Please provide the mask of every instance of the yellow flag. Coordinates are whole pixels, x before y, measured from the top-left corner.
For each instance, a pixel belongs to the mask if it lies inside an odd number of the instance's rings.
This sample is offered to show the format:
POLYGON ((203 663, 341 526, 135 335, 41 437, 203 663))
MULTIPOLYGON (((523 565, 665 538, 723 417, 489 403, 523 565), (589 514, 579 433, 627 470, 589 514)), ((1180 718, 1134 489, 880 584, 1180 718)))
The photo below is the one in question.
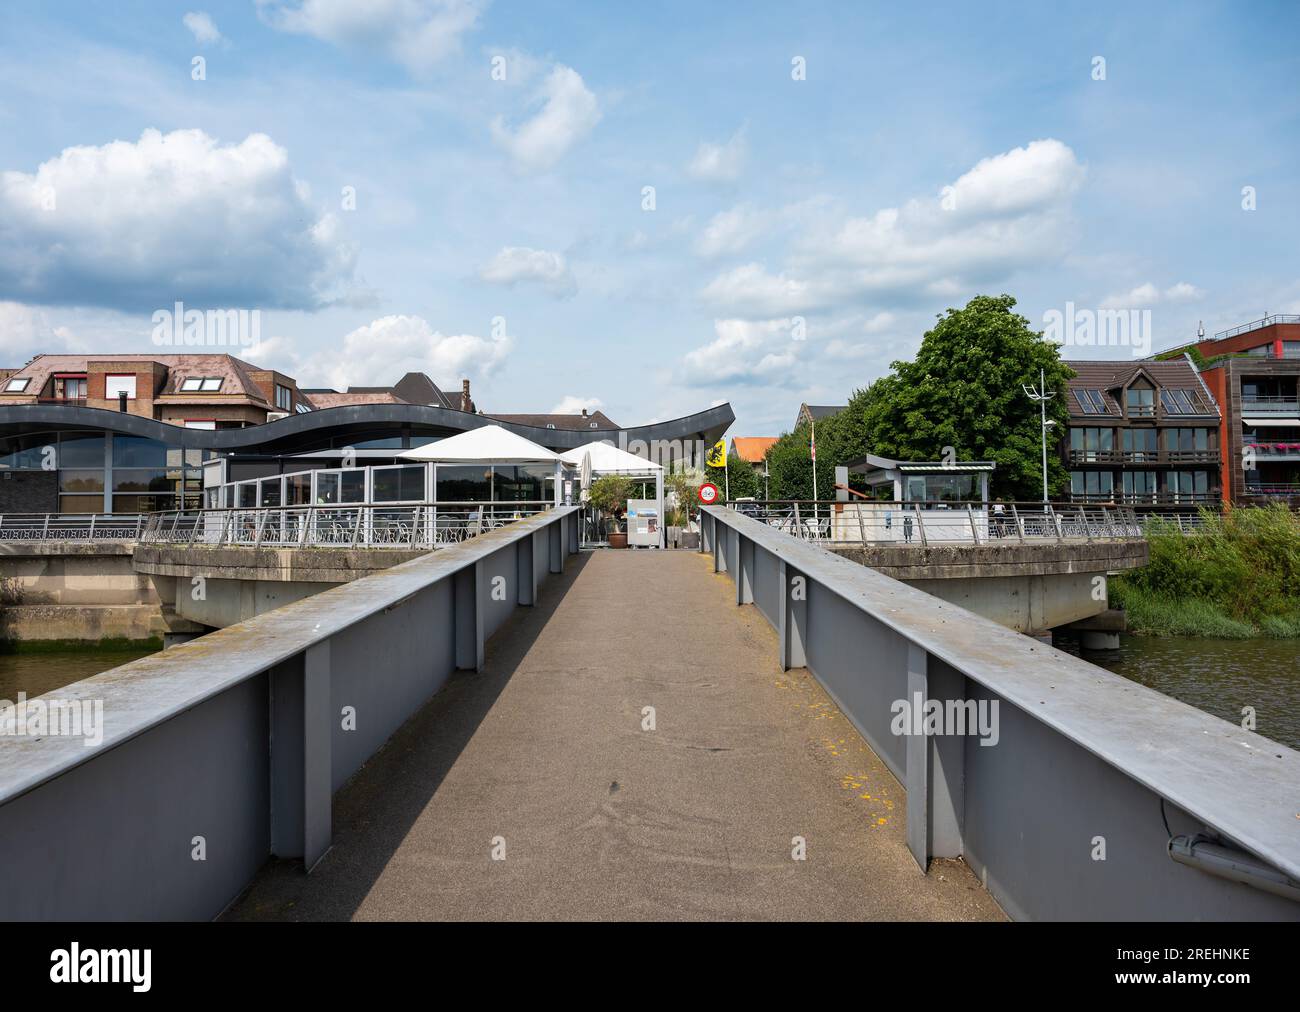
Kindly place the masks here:
POLYGON ((719 439, 715 445, 710 450, 707 455, 706 462, 709 467, 726 467, 726 452, 725 439, 719 439))

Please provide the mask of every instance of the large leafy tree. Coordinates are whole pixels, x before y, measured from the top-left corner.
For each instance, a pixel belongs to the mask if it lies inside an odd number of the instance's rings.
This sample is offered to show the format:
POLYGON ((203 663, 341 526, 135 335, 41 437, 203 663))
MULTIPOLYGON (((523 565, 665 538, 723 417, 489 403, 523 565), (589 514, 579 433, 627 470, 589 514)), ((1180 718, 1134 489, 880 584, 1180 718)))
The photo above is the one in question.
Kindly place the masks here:
POLYGON ((1056 448, 1067 424, 1066 383, 1075 373, 1059 360, 1058 347, 1031 329, 1027 319, 1013 311, 1016 301, 1008 295, 974 297, 963 309, 949 309, 925 335, 914 362, 893 362, 894 373, 875 382, 864 413, 872 453, 899 459, 941 460, 946 446, 954 449, 958 460, 992 460, 998 464, 991 481, 991 496, 1035 501, 1042 495, 1040 409, 1023 391, 1023 384, 1040 384, 1040 369, 1045 371, 1047 389, 1056 393, 1048 403, 1048 417, 1057 423, 1048 436, 1048 481, 1053 494, 1061 492, 1069 478, 1056 448))

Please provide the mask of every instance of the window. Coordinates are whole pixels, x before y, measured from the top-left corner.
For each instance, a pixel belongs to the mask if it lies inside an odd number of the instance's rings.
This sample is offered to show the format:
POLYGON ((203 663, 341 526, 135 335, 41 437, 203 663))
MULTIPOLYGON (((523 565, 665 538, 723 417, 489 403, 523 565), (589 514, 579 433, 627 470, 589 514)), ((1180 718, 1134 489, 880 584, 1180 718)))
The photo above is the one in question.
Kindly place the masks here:
POLYGON ((1157 430, 1150 428, 1123 429, 1123 449, 1128 458, 1135 461, 1155 460, 1158 452, 1157 443, 1157 430))
POLYGON ((24 392, 30 382, 30 378, 24 377, 22 378, 13 378, 9 380, 6 386, 6 392, 24 392))
POLYGON ((285 476, 286 505, 290 506, 305 505, 309 504, 311 500, 311 484, 312 476, 310 472, 302 472, 285 476))
POLYGON ((1123 473, 1123 489, 1125 501, 1131 501, 1154 500, 1157 490, 1157 473, 1150 471, 1129 471, 1123 473))
POLYGON ((376 503, 399 502, 422 502, 424 498, 424 478, 425 468, 421 465, 405 465, 403 466, 375 468, 372 472, 372 501, 376 503))
POLYGON ((1182 389, 1168 389, 1161 391, 1161 404, 1167 414, 1193 414, 1199 411, 1193 391, 1182 389))
POLYGON ((1102 391, 1093 389, 1075 390, 1075 397, 1082 413, 1087 414, 1109 414, 1102 391))
POLYGON ((188 428, 206 430, 215 430, 217 426, 215 419, 184 419, 184 427, 188 428))
POLYGON ((292 411, 293 401, 292 391, 289 387, 278 384, 275 385, 275 402, 278 409, 285 411, 292 411))
POLYGON ((280 477, 262 479, 258 482, 259 490, 259 507, 280 507, 281 503, 281 481, 280 477))
POLYGON ((135 374, 108 374, 105 378, 105 399, 116 400, 125 392, 128 399, 132 400, 136 398, 137 378, 135 374))
POLYGON ((1166 430, 1166 448, 1171 451, 1177 451, 1185 453, 1194 452, 1204 453, 1209 451, 1210 437, 1210 430, 1206 428, 1174 428, 1166 430))
POLYGON ((1113 473, 1108 471, 1072 471, 1071 476, 1071 492, 1076 497, 1092 499, 1109 499, 1113 497, 1113 473))
POLYGON ((60 400, 84 400, 87 395, 87 379, 85 374, 77 375, 55 376, 53 383, 53 398, 60 400))
POLYGON ((491 468, 480 465, 438 465, 436 471, 436 501, 448 503, 467 502, 485 502, 491 500, 491 468))
POLYGON ((1125 396, 1129 415, 1149 416, 1154 414, 1154 390, 1150 388, 1130 388, 1125 396))
POLYGON ((1202 471, 1173 471, 1168 474, 1166 480, 1166 487, 1170 497, 1176 500, 1181 499, 1188 499, 1205 498, 1209 490, 1208 472, 1202 471))
POLYGON ((598 427, 598 423, 594 421, 590 423, 590 428, 596 428, 598 427))
POLYGON ((1072 427, 1070 431, 1071 449, 1076 458, 1091 461, 1104 459, 1103 454, 1108 454, 1114 450, 1113 442, 1114 430, 1110 428, 1072 427))
POLYGON ((188 377, 182 380, 179 390, 183 392, 218 392, 224 380, 220 377, 188 377))

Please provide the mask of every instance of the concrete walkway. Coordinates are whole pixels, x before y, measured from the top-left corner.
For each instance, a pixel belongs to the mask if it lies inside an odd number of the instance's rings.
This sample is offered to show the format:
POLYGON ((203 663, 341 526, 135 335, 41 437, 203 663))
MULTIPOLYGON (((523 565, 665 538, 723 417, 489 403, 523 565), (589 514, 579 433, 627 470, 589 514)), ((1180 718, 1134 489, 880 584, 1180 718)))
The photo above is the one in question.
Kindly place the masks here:
POLYGON ((775 635, 755 609, 735 607, 733 587, 703 555, 689 552, 600 551, 570 559, 563 577, 547 582, 537 608, 525 610, 490 643, 483 672, 459 675, 394 737, 335 798, 334 847, 309 877, 293 862, 272 862, 225 917, 236 920, 397 919, 1003 919, 1002 912, 963 863, 938 861, 924 877, 904 846, 905 792, 806 671, 779 672, 775 635), (795 836, 806 840, 806 861, 791 859, 795 836), (646 706, 654 708, 655 730, 642 730, 646 706))

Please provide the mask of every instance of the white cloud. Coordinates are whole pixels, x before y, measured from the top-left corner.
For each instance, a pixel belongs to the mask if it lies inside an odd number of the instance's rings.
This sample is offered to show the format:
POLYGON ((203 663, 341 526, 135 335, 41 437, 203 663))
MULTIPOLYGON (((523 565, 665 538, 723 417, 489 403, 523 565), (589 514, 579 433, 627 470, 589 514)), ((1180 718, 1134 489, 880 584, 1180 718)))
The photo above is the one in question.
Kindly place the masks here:
POLYGON ((343 347, 328 369, 328 385, 340 390, 349 386, 390 385, 408 371, 424 372, 445 389, 457 387, 462 377, 481 378, 494 374, 506 361, 513 343, 509 336, 487 337, 466 334, 446 335, 434 329, 420 316, 394 315, 378 319, 347 334, 343 340, 343 347))
POLYGON ((182 21, 185 26, 193 35, 197 43, 202 46, 212 45, 223 41, 223 37, 210 16, 205 12, 189 12, 183 16, 182 21))
POLYGON ((742 173, 748 154, 748 146, 745 136, 745 128, 741 127, 728 141, 721 143, 701 142, 686 171, 696 179, 714 182, 735 182, 742 173))
POLYGON ((516 168, 521 171, 537 171, 549 169, 559 162, 572 146, 588 134, 602 118, 598 102, 577 72, 568 66, 557 65, 546 78, 535 96, 541 106, 532 117, 513 130, 499 117, 492 123, 491 130, 494 139, 512 158, 516 168))
POLYGON ((711 342, 686 354, 683 359, 683 381, 695 385, 710 385, 721 382, 784 385, 791 380, 790 374, 799 358, 797 350, 801 343, 794 341, 792 335, 793 321, 789 319, 754 321, 735 319, 714 320, 715 338, 711 342))
POLYGON ((312 208, 305 187, 293 177, 286 152, 265 135, 254 133, 238 144, 222 145, 199 130, 180 130, 164 135, 151 128, 136 143, 117 141, 98 147, 70 147, 32 173, 0 172, 0 297, 32 304, 98 306, 146 313, 180 300, 199 306, 313 309, 326 304, 351 277, 356 251, 339 236, 337 219, 312 208))
POLYGON ((479 271, 480 279, 489 283, 506 285, 533 282, 542 284, 557 294, 572 294, 576 289, 576 282, 567 264, 565 257, 561 253, 524 247, 505 247, 497 253, 495 257, 479 271))
POLYGON ((945 202, 940 198, 915 199, 898 208, 885 208, 867 216, 838 216, 822 201, 812 201, 800 208, 787 209, 787 216, 802 215, 808 220, 794 231, 798 242, 784 270, 773 272, 757 261, 720 274, 702 290, 703 300, 721 313, 754 318, 827 310, 851 303, 904 303, 918 298, 955 297, 977 285, 1000 282, 1016 270, 1060 259, 1068 248, 1072 225, 1071 204, 1085 173, 1070 149, 1057 140, 1042 140, 978 163, 953 184, 945 202))
POLYGON ((258 0, 259 11, 267 22, 278 30, 310 36, 346 49, 381 53, 401 64, 414 74, 423 74, 443 58, 459 49, 461 37, 476 25, 484 4, 477 0, 299 0, 258 0))
POLYGON ((1147 282, 1132 289, 1126 293, 1110 295, 1103 299, 1101 305, 1101 309, 1129 309, 1149 307, 1161 303, 1177 303, 1198 300, 1204 295, 1203 291, 1188 282, 1179 282, 1161 291, 1154 283, 1147 282))
POLYGON ((766 216, 749 205, 743 204, 714 215, 696 241, 695 248, 698 254, 705 257, 713 257, 741 252, 761 234, 767 222, 766 216))
POLYGON ((593 413, 598 410, 603 409, 604 403, 601 399, 593 397, 583 397, 572 395, 565 395, 561 401, 550 409, 550 414, 579 414, 583 412, 593 413))
POLYGON ((53 325, 45 311, 15 302, 0 301, 0 355, 4 356, 0 365, 18 368, 39 352, 55 353, 74 350, 75 337, 67 327, 53 325))

